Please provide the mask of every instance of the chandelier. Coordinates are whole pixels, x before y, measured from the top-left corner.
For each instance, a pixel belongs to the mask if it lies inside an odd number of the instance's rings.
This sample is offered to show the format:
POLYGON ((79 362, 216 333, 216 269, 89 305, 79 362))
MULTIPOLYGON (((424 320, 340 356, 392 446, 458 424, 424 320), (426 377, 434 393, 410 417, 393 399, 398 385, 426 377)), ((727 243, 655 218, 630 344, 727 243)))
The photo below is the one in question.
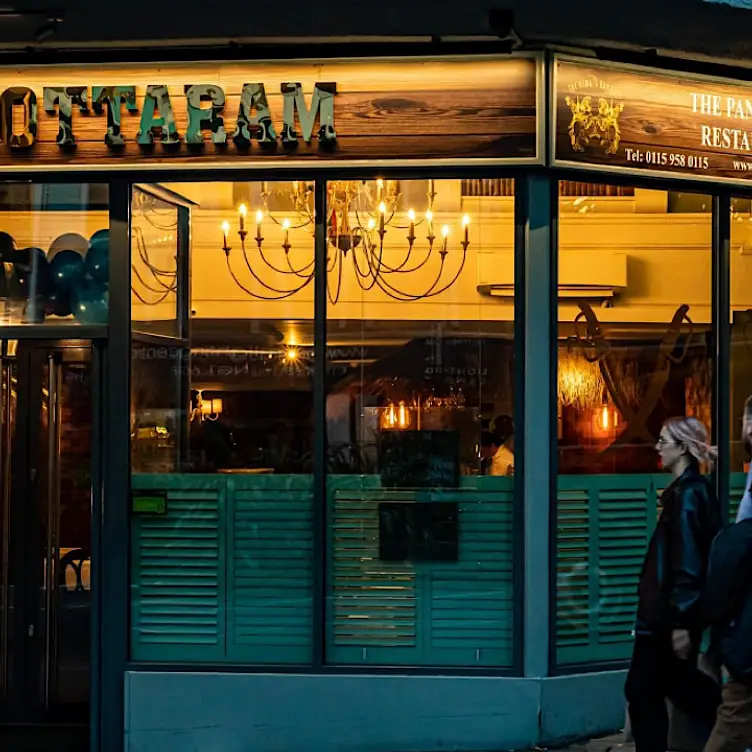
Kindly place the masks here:
MULTIPOLYGON (((434 203, 436 195, 433 180, 429 180, 425 208, 419 216, 412 207, 404 212, 398 182, 380 179, 375 181, 338 180, 328 182, 327 223, 327 293, 332 305, 338 301, 342 292, 345 269, 349 267, 361 291, 377 288, 393 299, 404 302, 436 297, 450 288, 462 273, 467 257, 469 215, 463 215, 461 240, 456 245, 452 239, 452 229, 448 224, 436 229, 434 222, 434 203), (385 254, 385 236, 391 231, 401 240, 390 245, 389 254, 385 254), (394 246, 399 257, 393 261, 394 246)), ((229 273, 237 286, 252 297, 264 300, 280 300, 293 296, 312 283, 315 272, 314 250, 303 262, 291 259, 290 231, 305 229, 312 235, 315 228, 314 183, 293 181, 288 190, 270 193, 265 182, 261 187, 261 207, 254 212, 254 234, 249 242, 249 208, 243 203, 238 209, 237 228, 241 254, 234 253, 230 243, 231 223, 223 222, 223 248, 229 273), (281 246, 269 249, 264 237, 264 228, 276 225, 282 238, 281 246), (274 197, 288 208, 283 217, 269 207, 274 197), (242 281, 235 267, 241 262, 248 284, 242 281), (234 262, 238 254, 243 261, 234 262)))

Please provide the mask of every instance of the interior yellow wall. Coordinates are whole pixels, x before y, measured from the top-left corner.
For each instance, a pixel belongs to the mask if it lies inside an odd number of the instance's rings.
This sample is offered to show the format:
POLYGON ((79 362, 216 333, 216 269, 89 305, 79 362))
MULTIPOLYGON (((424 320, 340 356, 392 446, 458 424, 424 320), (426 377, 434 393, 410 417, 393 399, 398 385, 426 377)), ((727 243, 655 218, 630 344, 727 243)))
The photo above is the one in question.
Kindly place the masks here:
MULTIPOLYGON (((565 198, 561 201, 559 266, 562 286, 586 285, 581 292, 598 310, 598 318, 605 323, 667 324, 679 304, 688 303, 692 320, 700 325, 711 323, 711 217, 709 213, 668 214, 665 191, 637 191, 634 197, 565 198), (600 301, 612 298, 612 307, 603 306, 600 301), (597 292, 598 286, 614 292, 597 292)), ((471 217, 467 262, 458 283, 435 299, 403 302, 393 300, 376 288, 365 293, 357 286, 348 257, 339 302, 328 307, 330 318, 350 320, 512 321, 514 304, 508 292, 494 298, 477 291, 480 285, 494 285, 511 291, 513 284, 513 198, 462 198, 458 181, 439 181, 434 226, 439 246, 441 225, 451 225, 446 268, 453 274, 461 257, 461 217, 467 212, 471 217)), ((283 302, 254 300, 236 286, 226 268, 220 225, 227 220, 238 226, 231 183, 205 183, 170 186, 199 203, 192 214, 192 307, 197 318, 302 320, 313 318, 313 284, 283 302)), ((0 229, 14 236, 18 248, 34 246, 47 250, 54 239, 64 232, 76 232, 87 238, 108 224, 107 212, 39 212, 0 214, 0 229)), ((752 309, 752 221, 748 215, 737 215, 732 222, 731 266, 732 309, 752 309)), ((148 243, 151 264, 163 269, 174 268, 176 232, 152 227, 137 216, 148 243)), ((291 262, 298 267, 313 260, 313 236, 310 228, 290 230, 291 262)), ((264 248, 273 264, 284 265, 283 230, 267 219, 263 222, 264 248)), ((175 299, 172 294, 158 306, 146 306, 133 299, 133 317, 137 320, 156 320, 174 317, 175 299)), ((384 260, 393 265, 404 259, 407 230, 389 227, 386 236, 384 260)), ((423 269, 398 281, 408 291, 421 292, 435 276, 439 259, 434 259, 423 269)), ((237 276, 252 288, 264 292, 252 279, 242 260, 238 237, 233 233, 231 259, 237 276)), ((260 268, 252 206, 249 213, 248 257, 255 268, 260 268)), ((559 310, 560 321, 573 321, 578 308, 562 291, 559 310)), ((426 251, 425 228, 417 227, 413 258, 422 259, 426 251)), ((291 285, 288 277, 267 271, 263 278, 272 286, 282 289, 291 285)), ((148 280, 148 270, 134 251, 133 264, 148 280)), ((409 224, 405 214, 395 218, 395 224, 409 224)))

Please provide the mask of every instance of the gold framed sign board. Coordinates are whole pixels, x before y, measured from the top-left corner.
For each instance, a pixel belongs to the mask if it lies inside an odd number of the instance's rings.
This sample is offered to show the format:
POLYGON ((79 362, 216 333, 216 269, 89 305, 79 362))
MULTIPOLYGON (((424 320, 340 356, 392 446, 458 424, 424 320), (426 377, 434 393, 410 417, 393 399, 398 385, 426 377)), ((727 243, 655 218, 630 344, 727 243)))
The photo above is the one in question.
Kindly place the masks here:
POLYGON ((746 183, 752 182, 752 83, 734 82, 710 78, 556 57, 554 65, 552 148, 555 163, 582 168, 650 174, 665 174, 693 179, 746 183))
POLYGON ((112 169, 165 164, 194 168, 222 166, 261 166, 333 162, 338 164, 383 163, 539 163, 543 158, 542 60, 536 56, 511 57, 267 62, 210 62, 160 65, 42 66, 23 69, 0 69, 0 171, 84 168, 112 169))

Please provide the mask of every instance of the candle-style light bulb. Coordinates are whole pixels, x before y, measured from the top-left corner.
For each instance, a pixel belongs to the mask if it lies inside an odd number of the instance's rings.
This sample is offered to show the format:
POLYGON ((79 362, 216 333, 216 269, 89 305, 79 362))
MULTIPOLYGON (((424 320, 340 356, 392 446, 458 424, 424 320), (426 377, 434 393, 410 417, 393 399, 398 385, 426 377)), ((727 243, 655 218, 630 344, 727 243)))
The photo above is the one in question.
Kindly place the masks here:
POLYGON ((367 225, 367 230, 372 231, 375 229, 376 223, 374 219, 373 218, 369 218, 367 225))
POLYGON ((428 235, 429 237, 433 236, 433 211, 429 210, 425 212, 425 217, 427 221, 428 227, 428 235))
POLYGON ((380 231, 384 231, 385 221, 385 216, 387 209, 386 204, 382 201, 379 206, 379 221, 380 231))
POLYGON ((223 239, 223 249, 226 250, 228 249, 228 242, 230 227, 229 221, 225 221, 222 223, 223 239))
POLYGON ((408 217, 410 221, 409 234, 408 238, 414 238, 414 225, 416 217, 415 211, 411 208, 408 212, 408 217))
POLYGON ((447 243, 450 230, 449 225, 443 225, 441 232, 443 239, 442 249, 445 253, 447 249, 447 243))
POLYGON ((465 214, 462 219, 462 225, 464 229, 464 241, 466 245, 469 241, 469 228, 470 218, 468 214, 465 214))
POLYGON ((289 236, 290 220, 285 217, 282 224, 284 231, 284 245, 289 245, 289 236))
POLYGON ((381 200, 383 192, 384 183, 383 179, 378 179, 377 182, 377 200, 381 200))
POLYGON ((241 204, 239 208, 239 228, 241 231, 245 230, 245 221, 247 214, 247 208, 245 204, 241 204))
POLYGON ((263 218, 263 213, 261 210, 257 210, 256 215, 256 237, 257 241, 262 241, 262 234, 261 230, 263 218))

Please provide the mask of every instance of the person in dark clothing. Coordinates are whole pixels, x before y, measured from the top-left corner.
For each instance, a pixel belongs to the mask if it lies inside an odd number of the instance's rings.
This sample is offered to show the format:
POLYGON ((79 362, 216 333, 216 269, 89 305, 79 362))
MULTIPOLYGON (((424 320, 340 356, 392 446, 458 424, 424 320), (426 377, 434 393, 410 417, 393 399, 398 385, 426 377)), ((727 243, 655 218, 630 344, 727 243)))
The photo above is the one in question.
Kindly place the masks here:
MULTIPOLYGON (((713 638, 712 645, 716 658, 723 666, 727 677, 722 690, 722 703, 719 707, 715 726, 705 748, 705 752, 742 752, 752 746, 752 631, 752 470, 750 470, 735 524, 725 528, 716 538, 710 551, 703 604, 705 614, 711 624, 713 638)), ((752 396, 745 401, 743 417, 742 441, 747 452, 752 454, 752 396)))
POLYGON ((669 420, 664 424, 656 447, 664 468, 672 473, 674 479, 661 496, 662 511, 647 551, 640 576, 634 649, 625 687, 636 752, 667 752, 669 722, 665 699, 669 699, 700 725, 706 737, 711 731, 721 697, 718 683, 697 668, 697 658, 704 625, 701 602, 710 547, 714 538, 722 526, 720 507, 710 484, 700 471, 700 464, 712 462, 716 452, 708 444, 707 431, 701 422, 691 416, 669 420))

